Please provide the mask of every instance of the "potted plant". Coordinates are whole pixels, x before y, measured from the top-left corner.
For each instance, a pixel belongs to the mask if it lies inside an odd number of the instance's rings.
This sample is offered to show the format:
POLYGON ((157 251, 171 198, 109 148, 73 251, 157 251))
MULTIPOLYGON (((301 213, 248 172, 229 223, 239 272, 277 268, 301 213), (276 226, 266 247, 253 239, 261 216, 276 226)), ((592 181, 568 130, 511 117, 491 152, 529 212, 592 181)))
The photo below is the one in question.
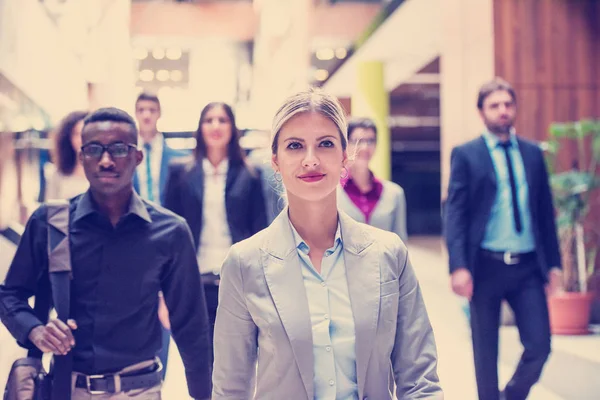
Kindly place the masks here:
POLYGON ((588 280, 594 272, 600 237, 596 227, 586 221, 591 209, 594 190, 600 187, 600 180, 596 174, 600 160, 600 121, 587 120, 570 123, 555 123, 550 126, 550 139, 546 144, 546 156, 556 212, 557 227, 563 260, 564 290, 550 296, 548 300, 552 333, 558 334, 589 334, 590 309, 594 296, 588 289, 588 280), (559 152, 562 145, 575 142, 577 150, 567 169, 559 168, 559 152))

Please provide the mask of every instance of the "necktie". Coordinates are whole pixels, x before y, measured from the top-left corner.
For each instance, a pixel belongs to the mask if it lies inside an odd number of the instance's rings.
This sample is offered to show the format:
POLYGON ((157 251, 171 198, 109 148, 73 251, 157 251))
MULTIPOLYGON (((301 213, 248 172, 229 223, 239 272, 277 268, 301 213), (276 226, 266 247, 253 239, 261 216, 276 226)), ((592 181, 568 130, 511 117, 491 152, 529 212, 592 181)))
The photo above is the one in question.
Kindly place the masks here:
POLYGON ((505 154, 510 184, 511 190, 512 205, 515 228, 519 234, 522 230, 522 226, 520 213, 518 199, 518 195, 517 191, 516 182, 512 160, 510 154, 511 143, 512 142, 508 141, 499 143, 499 144, 503 149, 505 154))
POLYGON ((145 156, 146 172, 147 196, 148 200, 154 201, 153 184, 151 165, 151 143, 145 143, 144 146, 146 152, 145 156))

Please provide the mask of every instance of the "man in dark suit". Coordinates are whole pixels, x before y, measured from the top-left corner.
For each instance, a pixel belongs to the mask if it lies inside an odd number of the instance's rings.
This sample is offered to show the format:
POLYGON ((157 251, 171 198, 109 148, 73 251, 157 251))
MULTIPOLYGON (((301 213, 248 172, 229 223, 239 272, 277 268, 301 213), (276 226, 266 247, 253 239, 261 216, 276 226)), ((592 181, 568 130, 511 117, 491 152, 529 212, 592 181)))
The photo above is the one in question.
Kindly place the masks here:
POLYGON ((552 198, 542 151, 537 144, 516 137, 513 125, 516 115, 516 95, 511 85, 500 79, 495 79, 480 88, 477 104, 480 115, 487 129, 482 136, 453 149, 451 157, 451 171, 446 208, 446 238, 448 247, 452 289, 457 294, 469 299, 476 376, 479 400, 526 399, 531 388, 538 380, 551 349, 551 338, 545 289, 552 292, 559 286, 562 278, 560 266, 561 262, 556 231, 552 198), (524 351, 515 373, 501 394, 498 388, 498 343, 501 302, 507 300, 514 313, 524 351))
MULTIPOLYGON (((133 179, 133 185, 136 192, 146 199, 162 205, 164 197, 163 193, 167 178, 169 163, 175 159, 188 154, 168 147, 164 138, 157 128, 157 123, 161 116, 161 106, 157 96, 149 93, 141 93, 136 100, 135 114, 139 127, 139 134, 144 160, 136 169, 133 179)), ((166 374, 166 369, 168 358, 168 352, 170 340, 170 326, 167 307, 161 296, 159 304, 159 317, 163 326, 163 345, 159 355, 163 366, 163 379, 166 374)))

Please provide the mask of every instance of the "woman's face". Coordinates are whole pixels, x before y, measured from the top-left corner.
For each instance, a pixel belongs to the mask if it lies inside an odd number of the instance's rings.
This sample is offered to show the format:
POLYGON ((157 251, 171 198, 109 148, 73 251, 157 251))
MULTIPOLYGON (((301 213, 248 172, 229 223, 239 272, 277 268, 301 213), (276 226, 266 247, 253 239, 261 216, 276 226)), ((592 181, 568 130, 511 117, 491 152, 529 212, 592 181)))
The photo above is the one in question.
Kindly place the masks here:
POLYGON ((277 154, 272 156, 273 168, 281 174, 283 183, 287 191, 296 197, 309 201, 320 201, 336 190, 342 171, 347 160, 347 153, 343 150, 339 131, 333 122, 318 112, 307 112, 295 116, 285 123, 279 133, 277 154))
POLYGON ((76 153, 79 153, 82 145, 82 130, 84 121, 80 120, 74 127, 71 134, 71 144, 76 153))
POLYGON ((232 123, 230 119, 222 106, 213 106, 206 114, 201 126, 201 132, 207 149, 223 149, 227 147, 232 138, 232 123))
POLYGON ((376 132, 372 129, 359 128, 353 130, 349 139, 349 154, 355 155, 355 160, 359 162, 369 163, 373 156, 376 148, 376 132))

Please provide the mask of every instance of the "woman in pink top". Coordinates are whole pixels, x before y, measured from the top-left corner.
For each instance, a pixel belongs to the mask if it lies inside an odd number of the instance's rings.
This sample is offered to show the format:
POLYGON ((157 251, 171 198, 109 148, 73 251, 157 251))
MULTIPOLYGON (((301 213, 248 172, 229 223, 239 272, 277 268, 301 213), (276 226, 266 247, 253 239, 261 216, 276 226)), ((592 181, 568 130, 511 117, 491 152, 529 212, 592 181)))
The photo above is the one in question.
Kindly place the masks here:
POLYGON ((372 120, 365 118, 349 120, 348 128, 349 154, 355 156, 354 161, 350 163, 349 174, 342 182, 342 186, 338 194, 338 204, 340 208, 356 220, 397 234, 403 241, 407 241, 406 216, 406 203, 404 190, 394 182, 377 179, 369 168, 369 163, 375 152, 377 141, 377 128, 372 120))

